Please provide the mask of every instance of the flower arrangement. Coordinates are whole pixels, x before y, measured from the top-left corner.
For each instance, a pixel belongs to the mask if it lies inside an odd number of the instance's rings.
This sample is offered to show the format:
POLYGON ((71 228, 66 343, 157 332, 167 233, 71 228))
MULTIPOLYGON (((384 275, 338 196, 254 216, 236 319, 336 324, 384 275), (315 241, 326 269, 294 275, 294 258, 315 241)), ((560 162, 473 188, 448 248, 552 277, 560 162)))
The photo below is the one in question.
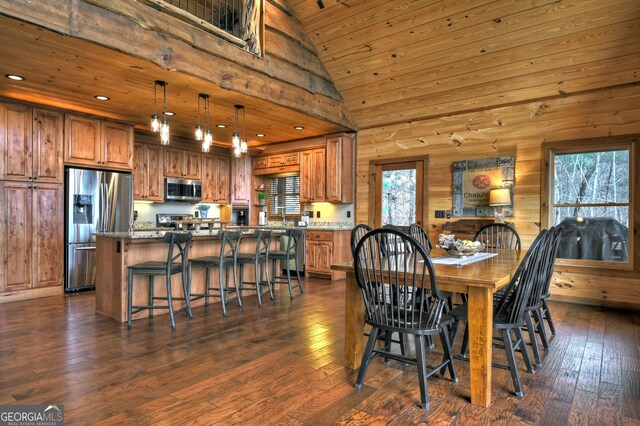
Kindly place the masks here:
POLYGON ((209 210, 211 206, 206 204, 200 204, 196 206, 196 207, 198 211, 199 209, 201 218, 206 219, 208 214, 208 210, 209 210))

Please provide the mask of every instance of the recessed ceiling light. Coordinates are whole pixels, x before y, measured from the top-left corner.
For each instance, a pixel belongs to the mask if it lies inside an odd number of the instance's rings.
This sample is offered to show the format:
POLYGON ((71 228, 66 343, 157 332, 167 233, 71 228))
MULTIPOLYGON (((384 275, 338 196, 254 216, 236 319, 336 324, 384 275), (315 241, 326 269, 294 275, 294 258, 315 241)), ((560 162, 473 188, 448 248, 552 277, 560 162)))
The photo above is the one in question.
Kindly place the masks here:
POLYGON ((259 137, 265 137, 265 134, 261 133, 257 133, 256 136, 259 137))
POLYGON ((106 96, 102 95, 95 95, 94 98, 96 98, 98 100, 102 101, 106 101, 110 100, 110 98, 106 96))
POLYGON ((15 81, 21 81, 25 80, 25 78, 21 76, 12 74, 6 74, 5 77, 15 81))
POLYGON ((216 127, 221 128, 225 128, 228 126, 225 124, 220 123, 216 125, 216 127))
POLYGON ((305 127, 301 126, 297 125, 299 126, 294 126, 294 129, 297 130, 303 130, 304 128, 305 127))
POLYGON ((170 111, 166 111, 164 114, 168 116, 175 116, 176 114, 174 112, 170 111))

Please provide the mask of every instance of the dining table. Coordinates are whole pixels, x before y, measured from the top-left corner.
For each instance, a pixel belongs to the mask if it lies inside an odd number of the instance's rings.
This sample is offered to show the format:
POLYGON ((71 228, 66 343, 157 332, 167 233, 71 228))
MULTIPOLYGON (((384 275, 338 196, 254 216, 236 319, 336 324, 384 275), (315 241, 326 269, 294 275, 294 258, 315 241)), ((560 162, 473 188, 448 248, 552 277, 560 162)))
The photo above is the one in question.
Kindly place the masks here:
MULTIPOLYGON (((498 255, 474 262, 464 261, 447 264, 434 263, 436 279, 440 290, 468 294, 468 319, 471 404, 488 407, 491 402, 493 324, 493 307, 494 293, 509 283, 526 251, 510 250, 491 250, 498 255)), ((364 345, 365 308, 361 291, 357 284, 353 262, 332 264, 330 269, 346 272, 345 305, 345 354, 344 363, 347 368, 358 369, 362 360, 364 345)), ((448 257, 446 251, 439 249, 433 249, 430 255, 432 259, 448 257)))

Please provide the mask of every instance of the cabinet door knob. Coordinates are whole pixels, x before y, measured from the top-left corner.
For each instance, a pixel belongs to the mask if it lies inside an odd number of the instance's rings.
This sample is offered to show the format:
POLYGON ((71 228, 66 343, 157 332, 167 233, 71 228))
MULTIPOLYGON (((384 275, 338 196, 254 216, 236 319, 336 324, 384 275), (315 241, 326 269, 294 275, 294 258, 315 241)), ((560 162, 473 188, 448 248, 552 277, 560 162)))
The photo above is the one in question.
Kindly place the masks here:
POLYGON ((33 177, 33 180, 37 180, 37 177, 33 177))

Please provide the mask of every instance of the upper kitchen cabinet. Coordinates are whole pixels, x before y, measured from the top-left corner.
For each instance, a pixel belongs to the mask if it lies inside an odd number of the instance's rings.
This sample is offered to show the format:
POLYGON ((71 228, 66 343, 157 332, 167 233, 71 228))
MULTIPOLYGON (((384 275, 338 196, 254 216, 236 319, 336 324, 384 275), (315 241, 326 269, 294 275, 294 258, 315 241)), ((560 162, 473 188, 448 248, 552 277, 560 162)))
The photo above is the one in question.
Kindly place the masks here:
POLYGON ((97 166, 123 170, 131 170, 133 166, 133 127, 126 125, 98 119, 93 117, 65 114, 65 144, 64 163, 87 166, 97 166))
POLYGON ((134 200, 163 201, 163 186, 162 161, 162 147, 158 146, 142 144, 135 144, 134 149, 134 160, 133 176, 134 200))
POLYGON ((230 198, 230 162, 229 157, 222 156, 202 155, 203 170, 202 193, 202 201, 223 204, 229 204, 230 198))
POLYGON ((275 174, 279 173, 296 172, 300 171, 300 152, 299 151, 265 156, 254 157, 253 162, 253 174, 258 175, 275 174))
POLYGON ((325 148, 319 148, 300 152, 300 203, 322 202, 326 201, 326 152, 325 148))
POLYGON ((201 170, 202 157, 200 153, 185 151, 180 149, 168 148, 164 147, 164 177, 171 177, 200 180, 202 175, 201 170))
POLYGON ((133 167, 133 127, 128 125, 107 121, 102 121, 102 145, 101 149, 102 159, 102 165, 115 169, 131 170, 133 167))
POLYGON ((63 178, 62 153, 62 115, 57 112, 18 105, 8 104, 0 104, 0 152, 2 156, 0 160, 0 179, 7 180, 52 182, 62 182, 63 178))
POLYGON ((353 140, 350 136, 346 136, 335 137, 327 139, 326 154, 326 201, 334 203, 353 203, 354 183, 354 153, 353 140))
POLYGON ((244 156, 237 158, 232 158, 231 163, 231 181, 232 185, 231 196, 231 204, 250 204, 252 190, 251 185, 251 158, 245 154, 244 156))

